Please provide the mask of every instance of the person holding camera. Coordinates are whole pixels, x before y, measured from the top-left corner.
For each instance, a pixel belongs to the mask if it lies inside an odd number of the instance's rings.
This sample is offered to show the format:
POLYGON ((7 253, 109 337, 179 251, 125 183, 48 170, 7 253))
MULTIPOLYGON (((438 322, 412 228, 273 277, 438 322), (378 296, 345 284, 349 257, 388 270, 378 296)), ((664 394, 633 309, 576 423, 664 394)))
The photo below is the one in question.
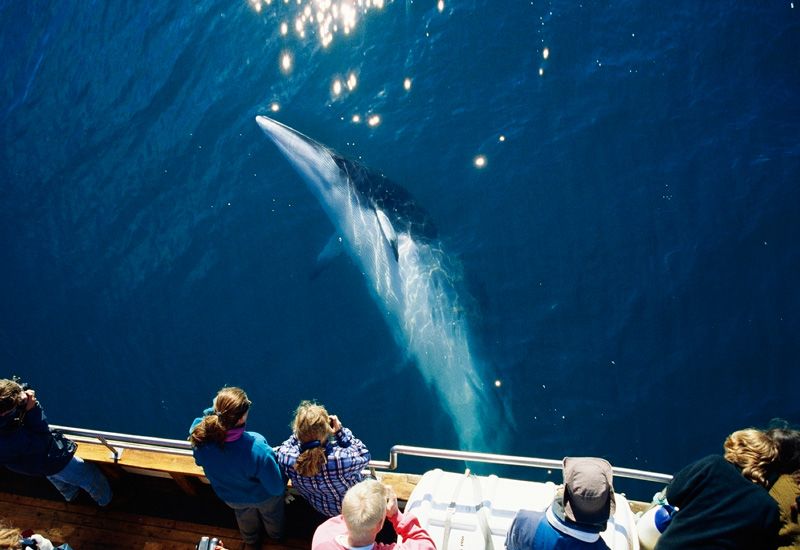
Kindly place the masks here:
POLYGON ((336 415, 329 415, 324 407, 309 401, 302 401, 297 409, 292 425, 294 434, 281 445, 277 452, 277 458, 283 472, 292 482, 293 487, 319 512, 329 518, 340 514, 342 499, 349 488, 363 480, 362 471, 370 461, 370 452, 360 440, 354 437, 351 431, 343 426, 336 415))
POLYGON ((272 448, 261 434, 244 430, 251 403, 243 389, 236 387, 223 387, 214 398, 213 407, 205 410, 203 416, 195 419, 189 429, 195 462, 204 469, 205 474, 216 494, 234 511, 239 529, 246 548, 260 548, 261 524, 271 539, 280 539, 283 535, 285 485, 272 448))
POLYGON ((75 455, 77 447, 74 442, 66 438, 59 432, 51 430, 43 410, 35 396, 35 391, 19 384, 16 380, 0 379, 0 464, 17 473, 34 476, 45 476, 61 493, 68 502, 76 498, 80 489, 85 490, 99 506, 105 506, 111 501, 112 492, 107 480, 97 467, 84 461, 75 455))
POLYGON ((373 479, 366 479, 350 488, 344 496, 341 515, 329 519, 317 527, 312 539, 311 550, 352 550, 356 549, 385 550, 436 550, 436 545, 428 532, 422 528, 417 517, 413 514, 404 514, 399 511, 396 495, 392 489, 373 479), (401 543, 388 543, 376 542, 376 537, 383 527, 386 519, 391 523, 395 532, 403 539, 401 543))

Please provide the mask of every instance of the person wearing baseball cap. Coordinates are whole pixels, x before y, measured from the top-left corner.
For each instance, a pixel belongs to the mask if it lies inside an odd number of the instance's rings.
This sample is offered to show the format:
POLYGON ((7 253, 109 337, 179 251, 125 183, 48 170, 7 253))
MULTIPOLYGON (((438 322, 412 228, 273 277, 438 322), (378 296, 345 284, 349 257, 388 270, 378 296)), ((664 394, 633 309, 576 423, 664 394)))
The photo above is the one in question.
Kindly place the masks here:
POLYGON ((534 550, 605 549, 609 548, 599 535, 606 528, 609 517, 613 515, 615 508, 612 467, 605 459, 591 457, 566 457, 563 461, 563 472, 564 484, 557 489, 554 500, 544 512, 524 510, 518 512, 507 534, 506 545, 507 550, 534 550))

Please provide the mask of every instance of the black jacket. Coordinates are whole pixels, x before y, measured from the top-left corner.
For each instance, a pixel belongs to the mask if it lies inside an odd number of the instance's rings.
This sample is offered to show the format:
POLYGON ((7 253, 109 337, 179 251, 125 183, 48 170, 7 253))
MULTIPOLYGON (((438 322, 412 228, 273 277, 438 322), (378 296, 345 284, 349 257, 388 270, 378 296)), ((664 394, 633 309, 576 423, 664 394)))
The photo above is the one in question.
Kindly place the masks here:
POLYGON ((738 468, 718 455, 711 455, 697 461, 679 471, 667 489, 667 501, 680 509, 674 514, 671 522, 656 544, 656 550, 721 549, 755 550, 776 548, 779 523, 778 506, 765 489, 744 477, 738 468))
POLYGON ((52 475, 61 471, 71 460, 76 450, 75 443, 65 438, 59 433, 51 432, 42 408, 38 404, 26 413, 21 424, 15 422, 13 414, 0 417, 0 464, 16 472, 28 475, 52 475))

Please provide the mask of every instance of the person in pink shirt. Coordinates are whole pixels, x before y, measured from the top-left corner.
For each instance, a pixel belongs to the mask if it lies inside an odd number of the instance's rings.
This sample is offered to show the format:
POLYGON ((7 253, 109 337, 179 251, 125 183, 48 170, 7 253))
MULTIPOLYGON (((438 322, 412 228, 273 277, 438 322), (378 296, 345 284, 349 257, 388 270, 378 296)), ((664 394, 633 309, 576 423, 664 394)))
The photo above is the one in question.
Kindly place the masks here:
POLYGON ((328 519, 316 529, 312 542, 312 550, 435 550, 435 545, 429 534, 421 527, 417 518, 410 514, 405 516, 399 511, 394 491, 375 480, 367 479, 355 485, 348 490, 342 502, 342 514, 328 519), (383 526, 385 518, 391 522, 396 533, 402 537, 403 542, 386 544, 374 541, 376 536, 383 526))

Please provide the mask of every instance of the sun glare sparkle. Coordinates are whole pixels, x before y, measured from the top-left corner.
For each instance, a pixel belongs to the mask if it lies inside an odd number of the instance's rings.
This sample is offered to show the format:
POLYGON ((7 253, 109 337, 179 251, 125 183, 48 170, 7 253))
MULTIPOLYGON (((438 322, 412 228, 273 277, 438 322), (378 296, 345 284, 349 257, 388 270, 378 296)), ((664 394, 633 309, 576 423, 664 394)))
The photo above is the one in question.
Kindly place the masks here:
POLYGON ((410 90, 412 82, 410 78, 405 78, 403 84, 403 86, 406 91, 410 90))
POLYGON ((506 138, 505 137, 504 135, 500 135, 498 139, 499 139, 500 142, 504 142, 506 138))
POLYGON ((281 56, 280 64, 283 72, 290 72, 292 68, 292 64, 293 62, 291 54, 288 52, 284 52, 281 56))
POLYGON ((542 52, 542 56, 544 60, 548 59, 549 55, 549 48, 545 47, 542 52))
POLYGON ((332 85, 332 92, 334 96, 338 96, 341 94, 342 90, 342 84, 341 80, 337 78, 338 79, 335 79, 332 85))
POLYGON ((502 384, 501 380, 498 379, 494 381, 494 383, 495 387, 499 387, 498 388, 502 386, 502 384))
POLYGON ((374 127, 380 124, 381 123, 381 119, 379 115, 373 115, 371 116, 370 116, 367 122, 369 126, 374 127))
POLYGON ((351 91, 355 89, 357 85, 357 79, 355 73, 350 73, 347 80, 347 89, 351 91))
MULTIPOLYGON (((281 22, 279 26, 280 34, 285 37, 292 27, 299 38, 305 39, 307 33, 315 33, 323 48, 329 46, 337 34, 341 33, 348 35, 354 30, 360 19, 367 16, 370 10, 379 10, 385 7, 385 0, 297 0, 293 2, 289 0, 283 0, 284 5, 297 5, 288 22, 281 22)), ((270 5, 273 0, 248 0, 249 4, 255 12, 260 12, 263 5, 270 5)), ((439 4, 443 10, 443 0, 439 4)))
POLYGON ((485 156, 483 155, 479 155, 475 157, 473 162, 476 168, 483 168, 487 165, 487 160, 485 156))
POLYGON ((275 102, 273 102, 270 106, 271 111, 273 112, 277 112, 280 110, 280 106, 279 103, 275 102))
POLYGON ((352 116, 352 122, 357 124, 361 122, 361 118, 360 115, 356 114, 352 116))
POLYGON ((440 13, 443 12, 444 8, 444 2, 443 0, 439 0, 437 4, 437 8, 440 13))

